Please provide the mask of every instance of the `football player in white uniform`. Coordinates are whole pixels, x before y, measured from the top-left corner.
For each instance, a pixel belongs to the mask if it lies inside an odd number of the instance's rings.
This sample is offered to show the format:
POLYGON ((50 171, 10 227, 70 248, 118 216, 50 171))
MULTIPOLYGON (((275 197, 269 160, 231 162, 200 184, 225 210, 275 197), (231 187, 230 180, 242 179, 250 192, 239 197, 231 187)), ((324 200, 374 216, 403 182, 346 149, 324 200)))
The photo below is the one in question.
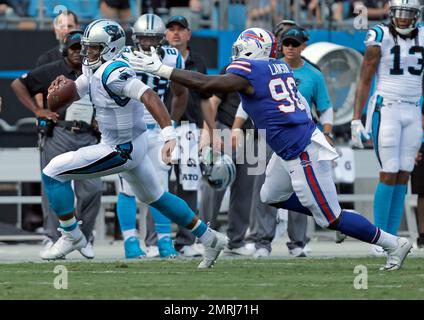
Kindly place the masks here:
MULTIPOLYGON (((159 16, 152 14, 144 14, 138 18, 133 27, 133 41, 136 49, 149 54, 151 45, 155 48, 161 56, 163 63, 169 66, 184 69, 184 61, 178 49, 168 46, 161 45, 164 39, 165 25, 159 16)), ((117 213, 122 233, 124 237, 124 246, 126 258, 136 258, 145 256, 145 253, 141 250, 139 242, 136 236, 136 200, 134 194, 125 179, 121 179, 121 191, 118 197, 117 208, 117 213)), ((147 127, 148 135, 148 154, 151 159, 154 166, 162 187, 168 192, 168 173, 171 166, 164 164, 161 160, 160 151, 164 142, 160 133, 160 126, 146 107, 144 107, 144 121, 147 127)), ((154 90, 164 102, 165 91, 170 87, 172 94, 171 118, 173 112, 182 113, 186 107, 188 96, 188 92, 186 88, 178 84, 151 74, 143 72, 137 72, 137 78, 154 90)), ((160 256, 165 258, 170 257, 176 257, 178 253, 173 246, 171 236, 171 221, 153 207, 148 208, 153 218, 158 239, 156 250, 148 247, 147 256, 153 256, 152 252, 159 251, 160 256)), ((132 52, 132 47, 126 47, 123 56, 131 58, 132 52)))
MULTIPOLYGON (((368 133, 371 129, 375 152, 381 167, 379 183, 375 192, 374 205, 374 218, 376 226, 396 236, 401 221, 409 176, 414 166, 414 160, 421 144, 422 130, 421 110, 419 102, 422 92, 422 87, 424 64, 424 28, 417 25, 420 14, 420 0, 390 0, 390 23, 378 25, 368 31, 367 37, 365 42, 367 47, 362 65, 360 82, 357 89, 353 120, 351 124, 353 145, 363 148, 361 137, 369 138, 368 133), (361 122, 362 111, 368 98, 372 81, 375 74, 376 80, 375 91, 368 104, 367 120, 365 129, 361 122)), ((374 246, 374 251, 377 255, 380 248, 374 246)))
MULTIPOLYGON (((96 110, 96 118, 102 138, 99 144, 83 148, 73 152, 67 152, 56 157, 43 169, 42 176, 50 206, 59 218, 62 236, 45 254, 44 259, 58 259, 75 250, 79 250, 85 246, 87 241, 80 229, 74 213, 74 193, 71 186, 71 180, 98 177, 119 173, 126 180, 137 197, 145 203, 155 208, 176 223, 189 229, 205 245, 205 252, 199 268, 207 268, 212 266, 227 242, 226 236, 211 229, 199 219, 183 200, 165 191, 161 185, 148 153, 148 135, 143 118, 143 103, 161 127, 161 134, 165 143, 161 152, 163 163, 170 163, 171 154, 176 144, 176 135, 171 123, 171 119, 163 103, 155 92, 136 77, 135 73, 121 54, 125 45, 125 33, 119 24, 111 20, 101 19, 88 24, 82 39, 83 73, 75 82, 80 97, 88 93, 96 110)), ((48 93, 52 94, 62 82, 71 81, 61 76, 52 83, 48 93)), ((60 106, 49 106, 54 109, 60 106)))

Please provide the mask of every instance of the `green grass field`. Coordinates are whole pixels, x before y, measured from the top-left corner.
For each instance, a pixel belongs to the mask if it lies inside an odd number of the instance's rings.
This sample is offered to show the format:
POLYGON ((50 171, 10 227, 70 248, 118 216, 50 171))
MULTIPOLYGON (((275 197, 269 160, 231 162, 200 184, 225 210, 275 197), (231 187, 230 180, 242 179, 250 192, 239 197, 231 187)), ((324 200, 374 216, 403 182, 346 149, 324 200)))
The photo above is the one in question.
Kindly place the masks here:
POLYGON ((199 259, 166 261, 150 260, 127 263, 121 262, 104 263, 100 262, 81 262, 0 264, 0 299, 424 299, 424 259, 411 257, 406 261, 403 269, 395 272, 385 272, 377 270, 384 262, 383 258, 280 259, 255 260, 251 259, 221 259, 215 268, 207 270, 196 270, 199 259), (358 265, 367 266, 368 276, 368 290, 356 290, 353 285, 356 275, 353 268, 358 265), (68 289, 56 290, 53 285, 54 280, 58 275, 52 271, 59 264, 65 265, 68 270, 68 289))

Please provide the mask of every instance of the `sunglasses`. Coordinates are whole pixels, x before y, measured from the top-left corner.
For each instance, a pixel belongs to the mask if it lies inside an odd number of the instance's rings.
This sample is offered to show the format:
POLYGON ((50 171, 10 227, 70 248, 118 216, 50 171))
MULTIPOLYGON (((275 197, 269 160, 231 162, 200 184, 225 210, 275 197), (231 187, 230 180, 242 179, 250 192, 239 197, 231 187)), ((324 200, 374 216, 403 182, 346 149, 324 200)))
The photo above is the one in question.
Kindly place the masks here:
POLYGON ((282 44, 283 46, 288 47, 291 45, 292 46, 295 48, 299 47, 302 44, 296 41, 290 40, 286 40, 288 41, 283 41, 282 44))

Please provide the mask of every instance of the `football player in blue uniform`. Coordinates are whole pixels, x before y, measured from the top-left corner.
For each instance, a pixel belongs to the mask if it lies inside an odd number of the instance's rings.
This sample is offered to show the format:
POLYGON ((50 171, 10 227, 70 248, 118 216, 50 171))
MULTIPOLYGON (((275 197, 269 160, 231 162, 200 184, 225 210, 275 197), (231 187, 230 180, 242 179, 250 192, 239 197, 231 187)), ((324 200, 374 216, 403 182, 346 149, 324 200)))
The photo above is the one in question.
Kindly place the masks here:
POLYGON ((342 210, 337 200, 337 193, 331 174, 331 163, 338 155, 334 148, 328 143, 324 136, 307 115, 304 99, 298 91, 292 71, 288 65, 275 59, 278 44, 273 34, 260 28, 250 28, 241 33, 233 46, 233 61, 228 67, 225 75, 208 76, 200 73, 172 68, 164 65, 152 48, 152 55, 147 55, 140 52, 136 52, 137 60, 131 62, 133 67, 180 83, 188 87, 207 92, 228 92, 237 91, 241 97, 243 107, 252 119, 258 129, 265 129, 267 142, 274 152, 266 170, 266 179, 261 190, 261 200, 273 206, 311 215, 320 226, 339 231, 354 238, 379 245, 387 251, 388 259, 382 270, 395 270, 400 268, 412 246, 408 239, 392 235, 376 227, 361 215, 346 210, 342 210))

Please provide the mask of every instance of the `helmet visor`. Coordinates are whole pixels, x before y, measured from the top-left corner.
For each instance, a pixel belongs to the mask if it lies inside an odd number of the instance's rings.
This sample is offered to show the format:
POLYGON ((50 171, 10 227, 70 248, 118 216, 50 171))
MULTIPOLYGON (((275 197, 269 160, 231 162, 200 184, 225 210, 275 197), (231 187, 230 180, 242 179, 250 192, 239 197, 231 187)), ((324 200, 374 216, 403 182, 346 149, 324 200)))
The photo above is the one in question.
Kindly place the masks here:
POLYGON ((392 14, 394 18, 399 19, 406 19, 411 20, 415 19, 418 12, 416 9, 406 8, 402 8, 396 7, 392 9, 392 14))

